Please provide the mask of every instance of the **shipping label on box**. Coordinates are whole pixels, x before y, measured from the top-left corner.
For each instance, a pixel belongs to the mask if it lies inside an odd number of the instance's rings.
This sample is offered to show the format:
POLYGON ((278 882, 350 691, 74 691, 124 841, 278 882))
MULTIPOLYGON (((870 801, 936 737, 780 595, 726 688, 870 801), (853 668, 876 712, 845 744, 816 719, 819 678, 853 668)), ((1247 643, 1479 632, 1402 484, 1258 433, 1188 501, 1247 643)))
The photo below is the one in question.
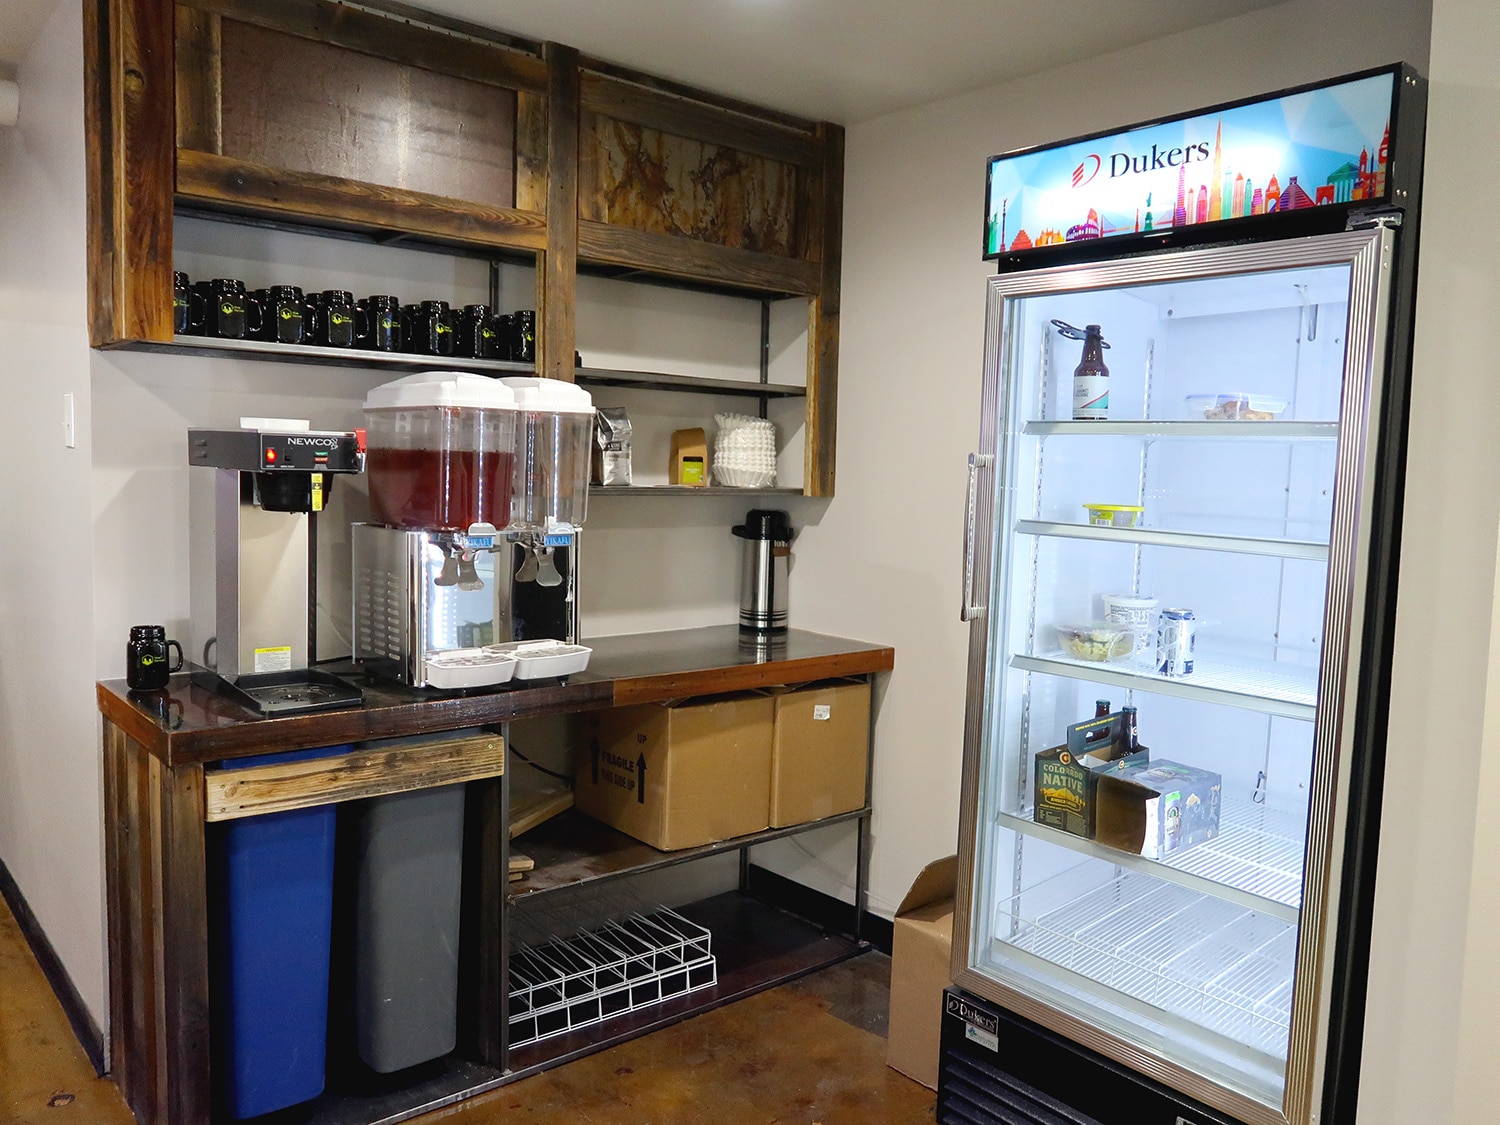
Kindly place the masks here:
POLYGON ((1096 839, 1102 844, 1153 859, 1159 859, 1215 837, 1219 830, 1222 777, 1214 772, 1160 759, 1157 763, 1100 776, 1096 798, 1096 839))

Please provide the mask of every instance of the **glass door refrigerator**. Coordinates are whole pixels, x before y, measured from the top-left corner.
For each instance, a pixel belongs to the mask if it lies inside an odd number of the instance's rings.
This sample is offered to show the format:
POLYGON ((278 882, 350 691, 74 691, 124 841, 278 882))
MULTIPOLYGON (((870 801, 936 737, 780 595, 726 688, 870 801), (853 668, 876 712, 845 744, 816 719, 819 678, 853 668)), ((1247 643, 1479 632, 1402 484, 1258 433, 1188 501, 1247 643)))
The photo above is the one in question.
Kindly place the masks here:
POLYGON ((1424 86, 1407 67, 1395 66, 1166 121, 995 158, 990 165, 985 248, 1000 270, 989 282, 979 451, 970 458, 963 614, 971 629, 953 988, 946 993, 938 1121, 1293 1125, 1353 1121, 1380 791, 1399 525, 1424 86))

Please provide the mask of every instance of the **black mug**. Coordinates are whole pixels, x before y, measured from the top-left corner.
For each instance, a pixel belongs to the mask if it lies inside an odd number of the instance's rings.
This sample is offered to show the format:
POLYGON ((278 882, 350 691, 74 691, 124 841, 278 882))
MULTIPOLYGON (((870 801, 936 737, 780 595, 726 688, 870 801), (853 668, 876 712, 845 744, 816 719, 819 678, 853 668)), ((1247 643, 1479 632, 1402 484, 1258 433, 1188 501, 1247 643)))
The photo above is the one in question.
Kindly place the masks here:
MULTIPOLYGON (((191 293, 197 296, 201 304, 199 312, 201 334, 211 337, 226 338, 244 338, 247 330, 247 305, 249 298, 243 282, 236 279, 222 278, 193 284, 191 293)), ((192 313, 190 296, 190 321, 192 313)))
POLYGON ((166 639, 164 627, 159 625, 138 625, 131 628, 127 651, 127 667, 126 676, 129 689, 135 691, 154 691, 166 688, 170 674, 181 670, 184 662, 182 649, 178 641, 166 639), (176 663, 170 663, 170 651, 176 649, 176 663))
POLYGON ((496 314, 488 318, 484 338, 485 349, 484 358, 503 360, 511 360, 511 327, 512 319, 509 314, 496 314))
POLYGON ((454 318, 448 303, 443 301, 425 301, 414 307, 410 317, 411 333, 407 350, 418 354, 437 356, 452 356, 454 347, 454 318))
POLYGON ((521 310, 511 314, 511 338, 510 359, 519 362, 534 362, 536 358, 535 319, 535 310, 521 310))
POLYGON ((300 287, 287 285, 274 285, 263 291, 257 290, 252 296, 252 334, 261 340, 289 344, 302 344, 311 341, 313 312, 300 287))
POLYGON ((190 333, 192 303, 191 298, 191 285, 188 274, 181 272, 174 272, 174 334, 181 335, 190 333))
POLYGON ((391 352, 402 350, 402 307, 397 297, 389 295, 371 295, 360 301, 356 309, 356 344, 363 349, 391 352))
POLYGON ((314 342, 322 346, 346 348, 355 346, 356 310, 352 292, 331 290, 320 293, 312 299, 315 311, 314 342))
POLYGON ((485 332, 493 332, 488 306, 482 304, 470 304, 464 306, 458 316, 453 355, 466 358, 483 358, 485 354, 485 332))

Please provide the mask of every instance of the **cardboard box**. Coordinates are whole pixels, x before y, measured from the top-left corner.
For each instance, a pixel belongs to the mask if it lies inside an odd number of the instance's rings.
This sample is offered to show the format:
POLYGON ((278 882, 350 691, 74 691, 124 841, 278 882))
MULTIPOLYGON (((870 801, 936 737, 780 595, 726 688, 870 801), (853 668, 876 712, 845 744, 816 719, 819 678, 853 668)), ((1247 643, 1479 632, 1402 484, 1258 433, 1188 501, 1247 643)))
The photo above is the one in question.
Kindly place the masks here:
POLYGON ((953 917, 957 870, 955 855, 931 863, 920 873, 900 905, 894 921, 887 1054, 888 1065, 933 1090, 937 1087, 944 988, 950 984, 953 917))
POLYGON ((708 463, 706 433, 702 428, 675 430, 672 435, 669 474, 669 483, 675 485, 707 486, 708 482, 708 463))
POLYGON ((1036 822, 1088 839, 1096 838, 1097 785, 1101 774, 1116 773, 1149 764, 1149 750, 1144 746, 1134 753, 1110 761, 1121 733, 1121 715, 1115 714, 1069 725, 1067 743, 1040 751, 1035 756, 1033 775, 1033 817, 1036 822), (1098 741, 1089 741, 1093 735, 1101 735, 1098 741))
POLYGON ((774 700, 765 694, 745 694, 671 705, 648 704, 602 712, 592 716, 590 745, 576 756, 575 802, 577 809, 663 851, 691 847, 763 830, 768 827, 774 700))
POLYGON ((769 824, 774 828, 790 826, 861 808, 865 805, 870 723, 870 685, 866 682, 841 682, 814 685, 775 693, 775 703, 769 824))
POLYGON ((1102 844, 1156 860, 1218 835, 1222 781, 1218 773, 1160 759, 1151 765, 1099 776, 1096 806, 1096 839, 1102 844))

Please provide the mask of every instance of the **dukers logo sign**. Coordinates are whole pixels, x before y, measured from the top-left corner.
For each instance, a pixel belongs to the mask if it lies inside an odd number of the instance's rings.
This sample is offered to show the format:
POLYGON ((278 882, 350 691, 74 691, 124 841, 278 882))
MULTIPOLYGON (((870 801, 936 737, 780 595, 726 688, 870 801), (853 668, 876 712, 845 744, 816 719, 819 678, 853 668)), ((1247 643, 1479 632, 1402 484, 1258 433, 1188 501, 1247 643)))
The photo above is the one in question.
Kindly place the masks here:
POLYGON ((1201 142, 1196 144, 1162 150, 1159 145, 1153 144, 1149 154, 1137 155, 1116 152, 1109 155, 1107 163, 1097 154, 1088 154, 1074 170, 1072 176, 1073 188, 1080 188, 1089 185, 1103 169, 1107 168, 1107 179, 1113 179, 1127 175, 1159 171, 1200 160, 1209 160, 1210 154, 1208 142, 1201 142))

